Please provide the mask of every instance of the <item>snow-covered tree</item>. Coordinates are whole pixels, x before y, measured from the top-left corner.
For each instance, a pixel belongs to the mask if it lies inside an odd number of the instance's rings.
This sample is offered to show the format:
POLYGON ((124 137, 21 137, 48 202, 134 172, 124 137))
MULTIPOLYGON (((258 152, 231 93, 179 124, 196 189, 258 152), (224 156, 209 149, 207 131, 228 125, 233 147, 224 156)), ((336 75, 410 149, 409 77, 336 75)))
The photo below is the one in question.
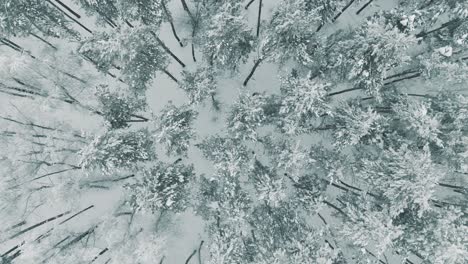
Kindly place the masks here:
POLYGON ((249 54, 252 50, 254 45, 254 37, 246 22, 246 16, 243 10, 242 1, 234 0, 236 1, 210 1, 204 5, 200 15, 202 20, 195 39, 196 43, 201 46, 203 54, 208 63, 217 69, 226 70, 237 70, 241 63, 246 62, 249 54))
POLYGON ((282 81, 281 92, 282 97, 280 110, 281 119, 284 123, 282 126, 284 131, 291 134, 307 132, 314 128, 312 122, 324 115, 332 115, 331 107, 328 103, 329 99, 327 96, 328 91, 330 88, 330 84, 306 78, 299 78, 290 77, 282 81))
POLYGON ((106 86, 102 85, 96 88, 96 96, 99 101, 101 114, 105 120, 112 129, 116 129, 128 127, 130 122, 142 122, 147 121, 147 119, 138 115, 137 112, 145 109, 145 104, 144 100, 131 93, 113 92, 106 86))
POLYGON ((156 127, 155 132, 155 137, 157 142, 163 144, 168 155, 187 155, 187 152, 190 145, 190 141, 195 135, 193 128, 193 122, 197 115, 197 112, 190 107, 186 105, 179 107, 177 107, 172 104, 168 104, 161 112, 160 116, 156 117, 155 123, 156 127))
POLYGON ((158 43, 152 33, 152 29, 147 26, 126 27, 122 25, 119 29, 114 30, 110 33, 104 32, 96 34, 94 36, 83 41, 79 48, 79 52, 91 60, 96 65, 99 70, 106 72, 113 68, 119 68, 125 83, 138 91, 142 91, 146 90, 148 84, 155 76, 156 72, 167 72, 168 58, 163 48, 158 43))
POLYGON ((336 109, 336 113, 334 113, 334 123, 336 127, 334 134, 337 146, 356 145, 362 142, 378 144, 382 141, 382 135, 386 122, 385 123, 386 118, 375 110, 370 107, 364 108, 352 103, 345 103, 336 109))
POLYGON ((308 64, 314 62, 313 55, 317 43, 315 39, 316 29, 314 25, 318 26, 321 20, 319 12, 322 7, 320 4, 314 5, 309 1, 283 0, 277 7, 270 21, 267 25, 259 45, 260 45, 262 57, 266 57, 273 61, 286 62, 291 59, 303 64, 308 64))
POLYGON ((132 169, 136 167, 139 162, 153 161, 156 158, 154 140, 149 130, 145 129, 140 129, 136 131, 114 130, 107 131, 102 134, 96 136, 92 142, 81 150, 80 151, 81 160, 79 165, 83 168, 96 169, 101 171, 104 173, 111 173, 117 170, 124 169, 132 169))
POLYGON ((67 19, 64 14, 57 10, 54 3, 48 3, 47 1, 27 0, 16 1, 12 0, 6 0, 3 4, 0 13, 0 34, 2 37, 2 43, 5 44, 3 37, 14 36, 25 36, 39 32, 44 35, 59 38, 67 37, 78 38, 78 32, 73 29, 67 22, 67 19))
POLYGON ((275 117, 279 115, 280 103, 276 96, 269 96, 265 94, 256 93, 252 94, 242 93, 230 111, 227 121, 229 131, 234 137, 239 139, 256 141, 258 137, 257 128, 267 125, 275 121, 275 117))
POLYGON ((153 213, 162 210, 181 211, 186 208, 189 201, 188 191, 189 183, 194 177, 194 169, 192 165, 188 166, 184 165, 179 162, 175 163, 167 163, 159 162, 143 173, 143 176, 141 182, 131 186, 130 187, 132 194, 132 205, 139 211, 149 211, 153 213))
POLYGON ((216 94, 217 86, 215 78, 215 72, 209 67, 199 67, 194 72, 186 71, 182 71, 183 79, 180 84, 180 88, 186 92, 188 97, 191 104, 196 104, 203 103, 207 98, 211 97, 213 103, 215 103, 214 95, 216 94))

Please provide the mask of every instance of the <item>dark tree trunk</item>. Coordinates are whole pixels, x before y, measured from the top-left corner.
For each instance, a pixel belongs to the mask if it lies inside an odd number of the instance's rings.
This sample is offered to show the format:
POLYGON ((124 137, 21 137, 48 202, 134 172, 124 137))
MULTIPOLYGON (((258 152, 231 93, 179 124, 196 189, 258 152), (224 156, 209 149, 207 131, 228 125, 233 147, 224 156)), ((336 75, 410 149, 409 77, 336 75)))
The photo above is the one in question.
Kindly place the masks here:
POLYGON ((189 9, 187 4, 185 0, 181 0, 182 5, 184 10, 186 11, 190 18, 193 24, 195 21, 195 19, 193 15, 189 9))
POLYGON ((94 205, 92 205, 76 213, 64 220, 59 223, 59 225, 61 225, 69 221, 79 215, 94 207, 94 205))
POLYGON ((166 17, 167 17, 168 21, 170 24, 173 35, 178 42, 181 47, 183 47, 183 44, 180 39, 176 31, 173 21, 173 19, 167 8, 165 1, 162 1, 161 3, 163 11, 164 12, 166 17))
POLYGON ((249 74, 245 80, 244 79, 243 86, 246 86, 254 74, 256 70, 263 60, 263 58, 259 58, 255 63, 249 74))
POLYGON ((173 58, 183 67, 187 66, 171 51, 157 35, 157 34, 152 31, 151 30, 152 35, 153 35, 160 46, 173 58))
POLYGON ((259 0, 259 7, 258 12, 257 25, 256 36, 259 37, 260 30, 261 18, 262 4, 262 0, 259 0))
POLYGON ((82 17, 79 14, 65 4, 61 1, 59 0, 55 0, 56 2, 67 10, 71 13, 77 18, 79 19, 82 17))
POLYGON ((134 117, 147 121, 149 121, 149 119, 140 115, 135 114, 131 114, 132 117, 134 117))
POLYGON ((198 61, 196 59, 194 45, 195 44, 191 43, 191 48, 192 58, 194 62, 198 61))
POLYGON ((50 176, 58 174, 69 171, 76 170, 79 168, 68 168, 70 169, 66 169, 49 173, 36 177, 29 181, 30 182, 34 181, 50 176))
POLYGON ((246 6, 245 7, 246 11, 249 7, 249 6, 256 0, 250 0, 246 6))
POLYGON ((43 38, 39 36, 34 33, 31 32, 30 34, 34 37, 38 39, 50 47, 56 50, 58 49, 52 44, 43 38))
POLYGON ((179 83, 178 79, 173 76, 170 72, 165 69, 162 69, 162 70, 168 77, 174 81, 174 82, 179 83))
POLYGON ((344 7, 343 8, 336 16, 335 14, 335 16, 332 20, 332 22, 335 22, 349 7, 357 0, 352 0, 344 7))
POLYGON ((70 211, 66 211, 66 212, 60 214, 53 217, 47 219, 31 226, 11 236, 10 235, 10 239, 17 237, 25 233, 34 229, 47 223, 55 220, 61 217, 70 213, 70 211))
POLYGON ((98 253, 98 255, 93 258, 91 262, 92 263, 95 261, 102 255, 108 251, 108 248, 106 248, 104 249, 98 253))
POLYGON ((198 24, 198 22, 194 24, 192 30, 192 37, 191 46, 192 58, 195 63, 196 61, 196 60, 194 44, 193 42, 194 42, 196 32, 196 28, 198 24))
POLYGON ((93 32, 91 30, 82 24, 77 20, 76 19, 65 12, 52 2, 49 0, 45 0, 57 9, 63 14, 67 17, 73 21, 86 31, 90 33, 91 35, 93 32))
POLYGON ((195 249, 186 260, 185 263, 186 264, 188 264, 193 256, 196 254, 197 250, 195 249))
POLYGON ((460 22, 460 20, 459 19, 455 19, 441 25, 440 27, 433 29, 429 31, 423 32, 421 32, 417 34, 416 35, 417 38, 423 38, 428 35, 443 29, 452 25, 460 22))
POLYGON ((316 32, 318 32, 323 28, 324 24, 325 23, 322 23, 317 27, 316 32))
POLYGON ((335 92, 329 93, 328 96, 331 96, 329 97, 333 96, 348 92, 359 90, 362 90, 362 88, 356 87, 352 88, 342 90, 335 92))
POLYGON ((413 75, 412 75, 402 78, 391 81, 384 84, 384 85, 388 85, 392 84, 405 80, 416 78, 420 76, 421 74, 422 73, 417 73, 413 75))
POLYGON ((375 0, 369 0, 366 4, 361 7, 356 13, 356 15, 358 15, 374 1, 375 0))
POLYGON ((420 71, 417 69, 408 69, 410 70, 406 70, 402 72, 391 75, 384 78, 383 80, 387 80, 393 78, 402 76, 408 74, 412 73, 416 73, 420 71))
POLYGON ((198 250, 198 264, 202 264, 201 255, 201 250, 204 243, 204 241, 203 239, 200 243, 198 250))

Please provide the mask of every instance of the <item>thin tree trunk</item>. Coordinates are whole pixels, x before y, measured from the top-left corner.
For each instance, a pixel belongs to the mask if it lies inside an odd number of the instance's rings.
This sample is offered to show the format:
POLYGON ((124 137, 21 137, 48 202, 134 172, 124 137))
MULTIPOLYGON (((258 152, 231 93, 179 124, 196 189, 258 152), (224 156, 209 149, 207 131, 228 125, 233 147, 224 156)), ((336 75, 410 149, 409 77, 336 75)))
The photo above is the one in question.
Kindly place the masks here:
POLYGON ((195 63, 197 61, 195 55, 195 51, 193 41, 191 44, 191 48, 192 58, 195 63))
POLYGON ((384 82, 384 86, 387 85, 393 84, 401 81, 415 78, 419 77, 421 74, 422 73, 418 73, 416 74, 402 78, 398 79, 385 83, 384 82))
POLYGON ((77 18, 80 19, 81 17, 78 13, 73 10, 61 1, 59 0, 55 0, 56 2, 67 10, 71 13, 77 18))
POLYGON ((200 243, 198 251, 198 264, 202 264, 201 255, 201 250, 204 243, 204 241, 203 239, 200 243))
POLYGON ((358 15, 374 1, 375 0, 369 0, 366 4, 361 7, 356 13, 356 15, 358 15))
POLYGON ((350 217, 341 209, 335 205, 327 201, 324 201, 324 203, 334 209, 341 214, 346 218, 350 217))
POLYGON ((161 3, 163 11, 168 20, 170 24, 173 35, 178 42, 181 47, 183 47, 183 44, 180 39, 176 31, 173 21, 173 19, 167 8, 165 1, 163 0, 161 3))
POLYGON ((335 14, 335 16, 332 20, 332 22, 335 22, 349 7, 357 0, 352 0, 344 7, 343 8, 336 16, 335 14))
POLYGON ((30 182, 34 181, 50 176, 58 174, 69 171, 73 170, 77 170, 79 168, 68 168, 70 169, 66 169, 58 171, 57 171, 50 173, 45 174, 32 179, 32 180, 28 181, 30 182))
POLYGON ((8 40, 4 38, 0 38, 0 42, 1 42, 5 45, 16 51, 21 52, 22 52, 22 49, 19 48, 14 45, 11 44, 8 40))
POLYGON ((147 122, 147 120, 135 119, 137 120, 126 120, 123 122, 128 123, 138 123, 147 122))
MULTIPOLYGON (((192 33, 191 48, 192 58, 195 63, 196 61, 195 50, 194 46, 194 42, 196 30, 197 25, 198 27, 198 22, 194 23, 194 24, 192 28, 192 33)), ((196 15, 198 16, 198 14, 196 15)), ((196 18, 198 19, 198 17, 196 18)))
POLYGON ((384 78, 383 80, 387 80, 393 78, 402 76, 408 74, 412 73, 416 73, 420 71, 417 69, 408 69, 410 70, 406 70, 402 72, 391 75, 384 78))
POLYGON ((94 205, 92 205, 76 213, 64 220, 59 223, 59 225, 61 225, 69 221, 79 215, 94 207, 94 205))
POLYGON ((34 33, 31 32, 30 34, 34 37, 38 39, 47 45, 56 50, 57 50, 57 47, 56 47, 52 44, 46 40, 39 36, 34 33))
POLYGON ((187 66, 171 51, 157 35, 157 34, 152 31, 151 32, 151 33, 154 37, 160 46, 172 57, 183 67, 187 66))
POLYGON ((186 260, 185 263, 186 264, 188 264, 193 256, 196 254, 197 250, 195 249, 186 260))
POLYGON ((261 18, 262 4, 262 0, 259 0, 259 7, 258 12, 257 25, 256 36, 259 37, 260 30, 261 18))
POLYGON ((165 258, 165 256, 162 256, 161 260, 160 260, 159 264, 163 264, 163 262, 165 258))
POLYGON ((438 185, 443 187, 455 189, 461 189, 459 190, 467 189, 467 187, 460 186, 444 183, 440 183, 439 181, 438 185))
POLYGON ((61 250, 65 249, 69 247, 74 244, 78 243, 80 241, 85 237, 89 235, 95 231, 93 230, 97 227, 95 226, 94 226, 81 234, 63 246, 62 245, 61 250))
POLYGON ((65 212, 60 214, 53 217, 47 219, 31 226, 11 236, 10 235, 10 239, 17 237, 38 227, 43 225, 47 223, 55 220, 61 217, 70 213, 72 211, 67 211, 65 212))
POLYGON ((91 34, 93 34, 93 32, 88 28, 82 24, 74 18, 65 12, 52 2, 49 0, 45 0, 57 9, 67 17, 73 21, 77 24, 82 28, 91 34))
POLYGON ((129 115, 133 117, 134 117, 147 121, 149 121, 149 119, 140 115, 134 114, 129 115))
POLYGON ((23 242, 13 247, 1 255, 0 256, 0 257, 4 257, 14 251, 26 243, 25 242, 24 240, 23 242))
POLYGON ((458 22, 459 22, 459 19, 455 19, 453 20, 452 20, 443 24, 439 27, 426 32, 421 32, 417 34, 416 35, 417 38, 422 38, 428 35, 438 31, 458 22))
POLYGON ((193 15, 189 9, 187 4, 185 0, 181 0, 183 8, 187 13, 189 16, 192 22, 195 22, 195 20, 193 16, 193 15))
POLYGON ((258 67, 263 60, 263 58, 259 58, 255 63, 249 74, 245 80, 244 79, 243 86, 247 86, 248 83, 250 79, 251 79, 255 72, 258 67))
POLYGON ((135 177, 135 175, 133 174, 130 175, 121 177, 113 179, 106 179, 90 181, 89 183, 98 183, 113 182, 117 182, 125 180, 131 178, 135 177))
POLYGON ((169 72, 165 69, 162 69, 162 70, 168 77, 174 81, 174 82, 179 83, 178 79, 176 78, 169 72))
POLYGON ((344 93, 358 90, 362 90, 362 88, 358 87, 353 87, 355 88, 351 88, 342 90, 335 92, 329 93, 328 96, 331 96, 329 97, 344 93))
POLYGON ((249 7, 255 0, 250 0, 248 4, 245 6, 245 10, 247 10, 249 7))
POLYGON ((92 263, 95 261, 102 255, 108 251, 108 250, 107 246, 106 248, 99 252, 98 255, 93 258, 91 262, 92 263))

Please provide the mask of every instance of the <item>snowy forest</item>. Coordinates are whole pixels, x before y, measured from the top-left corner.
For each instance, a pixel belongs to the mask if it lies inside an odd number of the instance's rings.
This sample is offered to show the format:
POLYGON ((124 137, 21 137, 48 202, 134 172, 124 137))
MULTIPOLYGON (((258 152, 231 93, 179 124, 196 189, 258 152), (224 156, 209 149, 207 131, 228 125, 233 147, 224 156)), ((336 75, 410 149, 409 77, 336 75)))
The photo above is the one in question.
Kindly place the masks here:
POLYGON ((0 264, 299 264, 468 264, 468 0, 0 0, 0 264))

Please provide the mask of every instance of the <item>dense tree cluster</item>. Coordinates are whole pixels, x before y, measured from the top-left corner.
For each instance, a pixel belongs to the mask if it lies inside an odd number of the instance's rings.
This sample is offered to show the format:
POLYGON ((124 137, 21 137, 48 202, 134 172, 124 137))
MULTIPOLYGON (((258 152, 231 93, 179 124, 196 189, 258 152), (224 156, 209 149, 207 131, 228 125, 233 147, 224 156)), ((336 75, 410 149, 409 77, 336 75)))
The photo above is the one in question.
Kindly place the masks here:
POLYGON ((261 0, 183 0, 179 1, 117 0, 6 0, 0 6, 0 240, 0 263, 171 263, 174 254, 185 256, 185 263, 235 264, 262 264, 421 263, 454 264, 468 263, 468 176, 468 0, 361 1, 357 0, 277 0, 267 4, 261 0), (173 253, 168 241, 175 238, 181 214, 202 220, 201 242, 190 251, 173 253), (151 90, 174 86, 183 94, 182 103, 149 101, 151 90), (255 80, 258 69, 273 65, 276 72, 269 72, 277 83, 276 88, 255 80), (189 59, 177 53, 187 48, 189 59), (210 125, 203 124, 211 114, 210 125))

